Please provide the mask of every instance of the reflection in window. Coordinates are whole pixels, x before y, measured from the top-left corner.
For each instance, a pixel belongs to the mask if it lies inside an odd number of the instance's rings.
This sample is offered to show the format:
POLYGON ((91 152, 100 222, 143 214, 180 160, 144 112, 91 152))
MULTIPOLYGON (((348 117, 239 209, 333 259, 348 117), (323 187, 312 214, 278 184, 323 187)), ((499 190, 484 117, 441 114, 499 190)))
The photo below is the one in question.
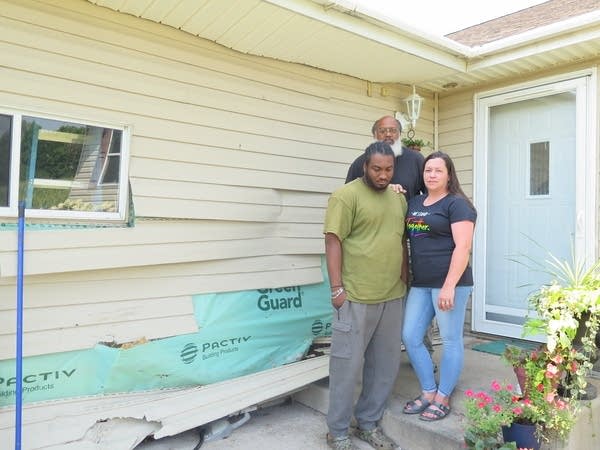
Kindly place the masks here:
POLYGON ((9 205, 10 167, 11 133, 12 125, 12 117, 4 115, 0 115, 0 207, 5 207, 9 205))
POLYGON ((549 169, 550 165, 549 156, 549 142, 532 143, 530 146, 530 190, 530 195, 534 196, 545 195, 549 195, 549 169))
POLYGON ((118 208, 120 148, 122 131, 108 128, 41 118, 23 116, 21 130, 20 182, 20 198, 25 200, 27 208, 40 209, 87 211, 98 212, 116 212, 118 208), (111 185, 101 184, 98 167, 102 168, 111 152, 116 153, 116 172, 111 185), (111 150, 114 144, 119 148, 115 151, 111 150))

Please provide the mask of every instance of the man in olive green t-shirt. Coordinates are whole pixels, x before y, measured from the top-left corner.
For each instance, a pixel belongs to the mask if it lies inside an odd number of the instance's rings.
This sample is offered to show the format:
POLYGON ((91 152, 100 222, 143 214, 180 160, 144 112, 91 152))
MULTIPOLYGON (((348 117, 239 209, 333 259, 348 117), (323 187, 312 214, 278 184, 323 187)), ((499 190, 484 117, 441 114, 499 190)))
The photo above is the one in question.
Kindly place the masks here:
POLYGON ((345 185, 334 192, 329 199, 324 228, 327 264, 334 310, 329 377, 328 445, 334 449, 355 449, 349 437, 349 427, 353 412, 358 424, 356 436, 377 448, 392 449, 397 445, 378 426, 394 384, 400 363, 403 303, 408 275, 406 243, 404 236, 404 221, 407 209, 405 197, 388 188, 394 169, 394 152, 386 142, 375 142, 365 149, 364 176, 345 185), (355 406, 353 404, 354 390, 361 377, 359 372, 362 366, 362 392, 355 406))

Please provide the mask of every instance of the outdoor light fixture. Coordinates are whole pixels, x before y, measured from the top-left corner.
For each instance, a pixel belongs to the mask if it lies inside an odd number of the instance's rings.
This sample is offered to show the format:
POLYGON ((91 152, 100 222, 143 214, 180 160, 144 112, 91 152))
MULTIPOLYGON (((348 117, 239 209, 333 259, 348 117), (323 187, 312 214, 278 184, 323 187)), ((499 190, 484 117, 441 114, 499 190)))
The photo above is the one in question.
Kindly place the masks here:
POLYGON ((416 122, 420 115, 421 109, 422 104, 424 99, 416 93, 415 87, 413 84, 413 90, 412 94, 402 100, 405 102, 406 106, 407 113, 406 114, 407 118, 410 123, 410 128, 406 134, 410 137, 414 136, 414 129, 416 126, 416 122))

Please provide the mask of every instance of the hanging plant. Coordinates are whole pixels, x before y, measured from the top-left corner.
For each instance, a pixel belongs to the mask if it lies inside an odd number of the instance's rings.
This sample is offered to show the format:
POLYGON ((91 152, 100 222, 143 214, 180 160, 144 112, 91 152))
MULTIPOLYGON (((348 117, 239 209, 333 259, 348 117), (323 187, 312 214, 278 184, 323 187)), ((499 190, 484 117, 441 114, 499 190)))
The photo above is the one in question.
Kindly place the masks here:
POLYGON ((433 148, 432 143, 428 141, 426 141, 422 139, 411 137, 406 137, 401 139, 402 144, 407 147, 419 151, 423 148, 433 148))

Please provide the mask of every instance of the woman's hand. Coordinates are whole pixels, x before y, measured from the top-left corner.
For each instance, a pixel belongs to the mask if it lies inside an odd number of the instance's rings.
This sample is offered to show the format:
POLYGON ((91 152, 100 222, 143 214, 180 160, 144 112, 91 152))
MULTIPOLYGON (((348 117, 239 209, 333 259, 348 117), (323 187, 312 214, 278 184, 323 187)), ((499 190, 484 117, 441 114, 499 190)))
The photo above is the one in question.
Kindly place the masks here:
POLYGON ((441 311, 448 311, 452 309, 454 305, 454 301, 455 289, 453 288, 442 287, 439 294, 438 299, 438 306, 441 311))
POLYGON ((401 184, 389 184, 389 186, 395 193, 399 194, 403 194, 407 192, 403 187, 401 184))

